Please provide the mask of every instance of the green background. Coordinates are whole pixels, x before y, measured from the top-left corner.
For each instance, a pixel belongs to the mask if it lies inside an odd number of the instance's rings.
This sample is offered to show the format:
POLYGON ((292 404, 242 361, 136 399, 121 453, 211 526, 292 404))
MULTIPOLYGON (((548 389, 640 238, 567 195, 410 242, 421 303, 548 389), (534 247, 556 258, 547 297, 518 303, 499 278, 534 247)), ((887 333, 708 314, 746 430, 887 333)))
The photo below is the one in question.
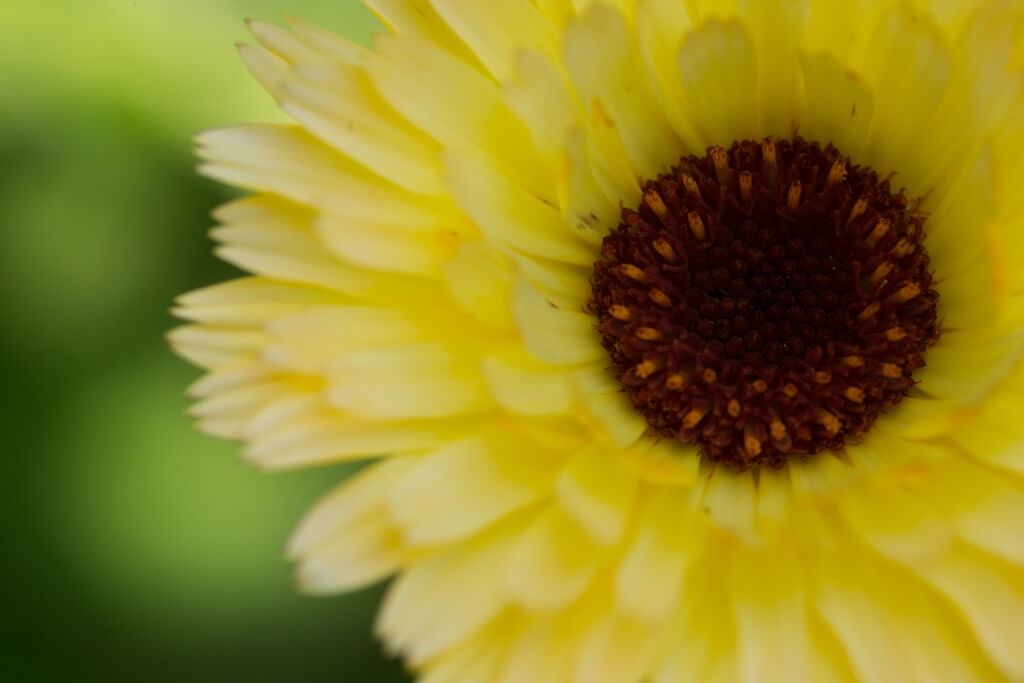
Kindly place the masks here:
POLYGON ((251 15, 281 23, 286 15, 307 19, 365 43, 378 25, 356 0, 0 0, 0 416, 4 461, 3 522, 4 634, 0 648, 0 681, 402 681, 401 666, 385 660, 369 635, 379 591, 326 599, 298 595, 281 550, 289 531, 312 502, 346 474, 338 468, 271 476, 250 471, 237 460, 238 446, 198 435, 184 416, 183 390, 198 374, 171 355, 162 336, 175 324, 167 314, 174 295, 235 275, 210 255, 208 211, 233 193, 195 175, 191 136, 202 129, 235 123, 281 119, 234 52, 234 41, 247 39, 243 19, 251 15))

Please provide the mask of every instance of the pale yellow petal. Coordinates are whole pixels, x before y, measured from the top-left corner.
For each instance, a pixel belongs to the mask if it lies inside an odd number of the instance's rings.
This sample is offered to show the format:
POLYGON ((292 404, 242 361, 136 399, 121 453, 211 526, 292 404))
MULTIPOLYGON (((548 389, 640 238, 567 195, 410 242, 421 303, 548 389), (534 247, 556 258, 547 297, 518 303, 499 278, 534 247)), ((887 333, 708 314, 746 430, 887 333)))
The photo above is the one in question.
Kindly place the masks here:
POLYGON ((554 364, 582 364, 601 359, 603 355, 593 317, 583 312, 560 308, 558 304, 545 296, 535 287, 521 280, 515 291, 513 303, 515 318, 527 349, 537 359, 554 364))
POLYGON ((327 397, 332 405, 352 415, 379 420, 414 418, 431 418, 479 413, 492 408, 485 381, 479 369, 479 364, 461 348, 442 342, 416 342, 383 347, 357 350, 336 359, 327 370, 329 386, 327 397))
POLYGON ((585 591, 595 574, 601 555, 599 549, 582 528, 557 506, 551 506, 540 514, 520 538, 505 570, 507 585, 517 603, 530 611, 550 612, 563 609, 585 591))
POLYGON ((581 399, 590 415, 605 429, 617 445, 623 447, 631 446, 639 440, 647 430, 648 426, 644 417, 634 406, 626 394, 621 392, 612 394, 600 393, 583 393, 581 399))
POLYGON ((450 234, 419 235, 385 227, 373 226, 361 226, 330 217, 323 217, 314 222, 314 228, 326 248, 339 258, 354 265, 380 271, 389 271, 434 278, 440 278, 444 266, 456 245, 456 241, 450 234))
POLYGON ((259 331, 203 325, 187 325, 175 329, 167 335, 169 341, 177 353, 190 362, 204 368, 212 368, 232 361, 240 357, 251 355, 268 342, 266 335, 259 331))
POLYGON ((289 63, 312 62, 318 60, 318 55, 294 33, 277 25, 255 19, 249 19, 246 23, 249 29, 263 47, 271 51, 289 63))
POLYGON ((950 612, 935 602, 934 596, 925 592, 920 584, 897 571, 881 570, 851 552, 817 565, 822 578, 813 604, 831 628, 847 653, 854 671, 862 680, 962 680, 967 681, 998 680, 998 675, 973 643, 973 638, 950 612))
POLYGON ((566 414, 575 402, 571 373, 537 361, 520 349, 514 348, 495 352, 484 358, 482 368, 492 395, 503 408, 522 415, 543 415, 566 414))
POLYGON ((596 541, 605 545, 615 544, 622 535, 631 514, 637 491, 637 480, 615 460, 607 449, 594 447, 582 450, 572 455, 557 480, 556 489, 559 502, 590 535, 596 541))
POLYGON ((799 495, 828 497, 833 493, 846 487, 856 477, 861 474, 847 463, 832 453, 824 452, 813 457, 807 462, 801 462, 790 468, 790 472, 793 491, 799 495))
POLYGON ((801 132, 811 140, 827 140, 833 142, 837 148, 854 159, 860 158, 867 140, 868 131, 874 116, 874 95, 862 77, 852 71, 834 56, 824 53, 810 54, 804 53, 799 57, 806 95, 807 116, 801 132))
POLYGON ((674 133, 664 119, 644 81, 636 76, 642 65, 638 57, 635 40, 623 16, 605 4, 594 4, 582 16, 571 22, 565 29, 563 48, 566 65, 572 75, 579 97, 592 111, 599 107, 615 125, 638 176, 650 178, 667 169, 669 164, 676 160, 678 145, 674 133))
POLYGON ((555 161, 561 152, 568 132, 582 113, 562 70, 544 53, 527 50, 520 53, 515 61, 515 76, 503 85, 503 95, 509 106, 527 126, 539 151, 555 161))
POLYGON ((677 56, 678 68, 690 115, 695 127, 709 144, 726 144, 730 141, 757 137, 758 125, 758 66, 756 49, 749 33, 742 23, 710 20, 699 26, 687 36, 677 56), (729 74, 728 79, 723 78, 723 74, 729 74))
POLYGON ((270 196, 255 196, 235 201, 218 209, 214 216, 224 224, 213 230, 211 236, 223 244, 216 252, 226 261, 257 274, 293 283, 319 286, 361 298, 381 302, 398 303, 438 296, 443 285, 418 278, 396 274, 384 274, 346 264, 331 256, 320 243, 312 228, 313 212, 296 204, 270 196))
POLYGON ((656 485, 682 489, 691 488, 700 480, 699 468, 701 459, 699 446, 692 444, 685 444, 672 438, 653 437, 642 439, 628 449, 622 451, 619 455, 622 464, 630 470, 643 481, 656 485))
POLYGON ((702 504, 704 511, 717 525, 732 532, 750 543, 757 538, 755 527, 755 511, 757 503, 757 490, 750 472, 734 473, 723 467, 718 467, 709 473, 702 504))
POLYGON ((484 242, 467 242, 461 244, 454 255, 443 268, 452 295, 462 308, 478 319, 500 328, 512 327, 512 297, 514 276, 507 260, 490 245, 484 242))
POLYGON ((737 660, 736 626, 732 613, 730 596, 722 580, 722 567, 731 560, 727 551, 728 545, 719 538, 711 537, 715 544, 687 575, 683 596, 682 607, 673 613, 672 620, 666 627, 667 631, 663 647, 665 654, 653 679, 653 683, 735 683, 738 675, 737 660))
POLYGON ((1020 622, 1024 617, 1024 574, 1019 570, 1013 571, 980 553, 961 548, 926 568, 924 576, 962 611, 978 638, 979 642, 1010 681, 1024 678, 1024 650, 1021 646, 1020 622))
POLYGON ((803 37, 807 8, 807 0, 740 0, 737 4, 740 12, 743 16, 757 50, 759 118, 759 127, 756 137, 767 136, 787 137, 793 134, 799 102, 800 70, 798 50, 803 37))
POLYGON ((1024 431, 1020 419, 1024 405, 1024 363, 1017 363, 994 393, 964 418, 950 434, 951 438, 968 453, 980 460, 1014 472, 1024 474, 1024 431))
POLYGON ((648 625, 608 616, 593 624, 582 638, 574 679, 576 683, 623 683, 643 680, 652 659, 654 647, 654 633, 648 625))
POLYGON ((344 302, 344 297, 321 289, 296 285, 254 277, 244 277, 200 289, 177 297, 174 315, 187 321, 217 323, 234 326, 259 325, 268 320, 302 307, 344 302))
MULTIPOLYGON (((881 173, 900 171, 901 164, 917 141, 923 123, 928 121, 943 98, 950 79, 952 56, 940 32, 927 16, 915 14, 904 6, 898 6, 882 17, 869 44, 865 65, 865 75, 875 94, 875 114, 864 159, 881 173)), ((910 190, 915 194, 923 194, 928 188, 914 185, 910 190)))
POLYGON ((608 196, 595 174, 595 170, 592 165, 586 139, 580 130, 574 129, 567 137, 563 173, 561 179, 562 196, 561 201, 565 211, 565 220, 573 226, 581 237, 599 245, 607 233, 620 223, 621 208, 619 203, 608 196))
POLYGON ((556 50, 556 37, 554 28, 529 0, 504 0, 496 3, 480 2, 476 0, 432 0, 432 4, 449 26, 478 57, 495 79, 505 82, 511 76, 516 55, 520 50, 532 49, 553 54, 556 50))
POLYGON ((912 565, 925 563, 939 556, 947 550, 950 540, 950 529, 913 491, 913 487, 921 483, 906 479, 902 481, 871 481, 844 495, 838 504, 845 522, 859 538, 883 555, 912 565))
POLYGON ((647 621, 657 622, 666 618, 674 607, 682 589, 687 567, 696 558, 705 539, 701 526, 695 517, 692 502, 685 494, 676 489, 665 489, 655 495, 642 513, 636 538, 626 551, 616 577, 616 597, 619 608, 625 613, 647 621))
POLYGON ((550 297, 551 302, 566 310, 584 311, 592 292, 589 280, 592 271, 589 266, 579 266, 534 256, 528 256, 514 252, 508 252, 507 255, 521 273, 524 279, 528 281, 535 287, 550 297))
POLYGON ((274 192, 300 203, 314 204, 318 196, 330 194, 331 188, 345 183, 350 177, 350 162, 297 126, 264 124, 243 126, 207 131, 197 136, 198 154, 204 162, 200 167, 200 172, 222 182, 240 186, 252 190, 274 192))
POLYGON ((241 57, 251 74, 268 93, 279 102, 283 99, 282 86, 289 73, 289 63, 269 50, 259 46, 238 43, 237 48, 241 57))
POLYGON ((423 194, 441 194, 443 190, 439 160, 440 146, 417 131, 394 112, 375 91, 364 70, 355 66, 307 65, 295 69, 281 87, 283 94, 283 108, 310 131, 328 144, 382 176, 413 192, 423 194))
POLYGON ((936 273, 936 286, 940 295, 939 305, 945 331, 987 327, 994 324, 1002 312, 1008 293, 1004 242, 1000 238, 996 214, 998 205, 990 153, 983 151, 972 158, 963 160, 956 180, 937 193, 926 224, 926 245, 936 273))
POLYGON ((448 27, 431 4, 431 0, 363 0, 367 7, 388 27, 396 33, 413 35, 430 41, 481 69, 483 68, 476 56, 448 27))
POLYGON ((506 529, 496 531, 472 542, 458 546, 417 563, 397 580, 387 595, 377 619, 376 632, 387 640, 389 646, 401 652, 414 664, 433 658, 472 636, 498 615, 507 602, 507 595, 502 581, 503 571, 514 548, 515 534, 506 529))
POLYGON ((492 166, 537 197, 555 200, 551 193, 554 169, 547 165, 532 143, 528 129, 512 112, 502 99, 499 87, 469 65, 426 41, 412 35, 377 35, 375 56, 367 68, 378 91, 399 112, 447 148, 464 148, 482 154, 492 166))
POLYGON ((521 634, 511 645, 504 668, 504 673, 500 683, 519 683, 526 681, 533 683, 565 683, 571 679, 571 670, 576 638, 571 629, 555 618, 533 617, 521 634))
POLYGON ((515 442, 500 444, 495 438, 487 439, 478 437, 456 443, 426 455, 395 485, 388 498, 390 512, 406 543, 417 546, 458 542, 475 534, 513 512, 550 494, 555 467, 545 456, 522 452, 522 444, 515 442))
POLYGON ((700 139, 688 112, 684 92, 676 64, 676 56, 686 34, 694 28, 694 22, 684 3, 676 0, 640 0, 638 4, 636 29, 638 46, 651 84, 653 95, 666 119, 682 143, 684 149, 697 154, 708 145, 719 141, 704 141, 700 139))
POLYGON ((399 568, 403 555, 397 534, 388 522, 385 500, 392 487, 413 464, 410 459, 392 459, 370 467, 348 480, 325 497, 307 514, 293 534, 288 545, 288 555, 299 562, 296 578, 305 590, 322 593, 356 589, 380 580, 399 568))
POLYGON ((283 421, 264 431, 245 448, 244 455, 246 461, 259 468, 276 470, 329 464, 370 458, 385 454, 427 451, 451 442, 463 434, 469 424, 438 421, 413 421, 379 424, 353 421, 340 414, 324 410, 313 414, 304 413, 283 421))
POLYGON ((444 157, 447 179, 454 198, 492 242, 544 258, 589 266, 596 260, 597 255, 595 247, 582 241, 572 233, 559 212, 554 206, 503 175, 482 155, 467 151, 446 150, 444 157))
POLYGON ((308 307, 293 313, 276 317, 265 326, 274 339, 263 352, 264 358, 273 365, 310 373, 322 373, 331 361, 352 350, 370 348, 382 345, 441 338, 446 330, 450 330, 451 320, 439 321, 435 327, 428 316, 417 316, 413 311, 380 307, 350 306, 308 307))
POLYGON ((739 680, 748 683, 759 683, 763 681, 811 681, 812 646, 807 617, 805 582, 798 558, 793 551, 771 548, 758 551, 741 551, 729 558, 732 570, 730 589, 737 629, 739 680))
POLYGON ((940 339, 927 353, 925 367, 914 372, 914 379, 919 382, 917 389, 935 398, 957 398, 962 405, 970 405, 984 399, 996 383, 1001 382, 1020 360, 1024 347, 1024 329, 997 329, 988 328, 976 331, 945 330, 940 339))

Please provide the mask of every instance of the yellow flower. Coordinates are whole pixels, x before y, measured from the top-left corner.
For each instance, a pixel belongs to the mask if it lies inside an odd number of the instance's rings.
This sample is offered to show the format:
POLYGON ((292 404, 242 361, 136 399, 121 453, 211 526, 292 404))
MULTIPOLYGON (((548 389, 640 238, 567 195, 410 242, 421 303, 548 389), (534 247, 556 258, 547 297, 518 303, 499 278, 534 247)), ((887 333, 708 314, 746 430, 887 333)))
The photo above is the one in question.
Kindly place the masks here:
POLYGON ((290 541, 302 588, 323 593, 355 589, 397 574, 376 625, 381 638, 428 683, 675 683, 685 681, 1024 681, 1024 116, 1024 5, 1013 0, 897 1, 757 0, 368 0, 389 29, 368 51, 311 26, 251 24, 260 46, 242 46, 244 61, 296 124, 248 126, 202 134, 203 173, 256 192, 217 211, 218 255, 254 276, 185 295, 176 311, 191 323, 172 334, 177 352, 208 371, 192 390, 199 425, 211 434, 246 441, 246 460, 267 470, 375 459, 316 507, 290 541))

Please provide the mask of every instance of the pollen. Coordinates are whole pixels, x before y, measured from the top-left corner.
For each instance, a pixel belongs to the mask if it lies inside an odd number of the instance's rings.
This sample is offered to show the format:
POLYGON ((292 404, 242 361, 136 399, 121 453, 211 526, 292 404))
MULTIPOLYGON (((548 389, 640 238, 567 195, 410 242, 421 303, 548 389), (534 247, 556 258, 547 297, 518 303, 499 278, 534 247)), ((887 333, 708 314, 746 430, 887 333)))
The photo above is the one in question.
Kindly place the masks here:
POLYGON ((599 320, 601 339, 624 390, 654 435, 698 445, 708 459, 736 470, 777 466, 827 450, 839 451, 860 438, 883 412, 903 400, 913 383, 913 370, 924 366, 924 352, 939 337, 938 300, 924 243, 924 216, 917 205, 869 168, 855 165, 835 148, 799 139, 743 141, 682 159, 671 172, 645 183, 640 207, 622 210, 621 224, 606 237, 592 276, 592 297, 588 308, 599 320))

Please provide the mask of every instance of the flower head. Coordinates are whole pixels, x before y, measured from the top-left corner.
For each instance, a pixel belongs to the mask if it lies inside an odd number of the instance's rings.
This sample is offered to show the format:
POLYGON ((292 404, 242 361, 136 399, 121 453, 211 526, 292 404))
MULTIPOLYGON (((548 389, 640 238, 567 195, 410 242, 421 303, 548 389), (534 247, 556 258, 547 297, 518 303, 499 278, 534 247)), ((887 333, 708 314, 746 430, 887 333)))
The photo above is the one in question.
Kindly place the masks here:
POLYGON ((249 68, 296 123, 217 130, 200 136, 204 173, 255 193, 217 210, 219 255, 254 275, 183 296, 177 312, 191 323, 173 333, 176 350, 208 371, 192 389, 198 423, 211 434, 243 440, 248 461, 272 469, 372 460, 309 513, 289 544, 302 587, 313 592, 347 591, 397 575, 380 614, 378 633, 427 683, 673 683, 685 681, 1024 680, 1024 427, 1024 192, 1024 6, 1011 0, 934 3, 707 0, 369 0, 388 28, 369 51, 306 24, 250 25, 260 44, 240 48, 249 68))

